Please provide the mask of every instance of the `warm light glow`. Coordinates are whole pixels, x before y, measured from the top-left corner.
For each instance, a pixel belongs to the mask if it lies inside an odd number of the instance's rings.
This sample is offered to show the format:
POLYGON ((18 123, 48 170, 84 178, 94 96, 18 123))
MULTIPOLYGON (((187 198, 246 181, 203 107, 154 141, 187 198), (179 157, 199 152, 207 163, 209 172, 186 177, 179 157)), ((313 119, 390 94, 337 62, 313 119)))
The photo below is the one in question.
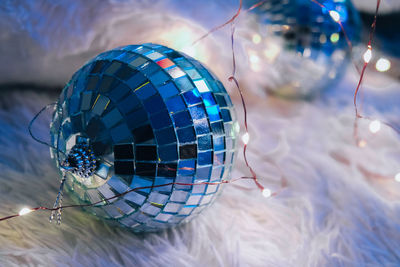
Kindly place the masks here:
POLYGON ((331 33, 330 40, 333 44, 334 43, 338 42, 339 38, 339 34, 337 33, 333 33, 332 35, 331 33))
POLYGON ((358 143, 358 145, 360 148, 364 148, 367 144, 368 143, 364 140, 360 140, 358 143))
POLYGON ((253 43, 258 44, 261 42, 261 36, 258 34, 254 34, 252 38, 253 43))
POLYGON ((384 72, 390 69, 391 65, 390 61, 388 59, 384 58, 380 58, 376 63, 376 69, 381 72, 384 72))
POLYGON ((273 62, 279 54, 281 50, 281 48, 280 46, 275 44, 271 42, 270 42, 266 44, 266 48, 264 51, 264 55, 266 59, 270 62, 273 62))
POLYGON ((329 13, 332 18, 335 22, 339 22, 340 20, 340 16, 338 12, 333 10, 329 11, 329 13))
POLYGON ((395 176, 395 181, 400 182, 400 173, 397 173, 395 176))
POLYGON ((250 133, 245 133, 242 137, 242 139, 243 143, 247 145, 249 141, 249 137, 250 139, 249 134, 250 133))
POLYGON ((369 125, 369 129, 372 133, 376 133, 381 129, 381 125, 380 121, 376 120, 372 121, 369 125))
POLYGON ((321 44, 322 44, 326 43, 327 39, 325 34, 321 34, 319 40, 321 44))
POLYGON ((365 63, 369 63, 370 59, 371 61, 372 55, 372 51, 370 46, 364 54, 363 57, 365 63))
POLYGON ((20 216, 22 216, 27 214, 33 211, 32 209, 28 208, 22 208, 20 212, 19 213, 20 216))
POLYGON ((266 198, 267 198, 271 197, 272 193, 270 189, 266 188, 265 187, 262 191, 262 195, 266 198))

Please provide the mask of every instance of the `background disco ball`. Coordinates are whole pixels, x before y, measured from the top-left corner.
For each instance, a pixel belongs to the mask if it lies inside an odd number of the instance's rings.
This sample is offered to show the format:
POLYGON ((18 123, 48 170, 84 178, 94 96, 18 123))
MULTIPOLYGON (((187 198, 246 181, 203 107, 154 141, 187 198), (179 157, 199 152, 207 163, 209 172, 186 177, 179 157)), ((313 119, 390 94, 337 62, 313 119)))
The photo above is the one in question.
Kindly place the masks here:
MULTIPOLYGON (((79 70, 65 87, 58 101, 59 105, 54 115, 51 127, 52 144, 67 154, 76 153, 76 157, 83 158, 93 152, 97 161, 94 174, 87 177, 76 172, 67 172, 66 186, 76 200, 81 203, 94 203, 138 187, 156 186, 175 182, 184 183, 216 182, 229 178, 233 163, 238 129, 235 112, 230 98, 221 82, 197 61, 167 47, 153 44, 145 44, 122 47, 100 54, 79 70), (88 146, 92 151, 82 151, 88 146)), ((90 207, 86 209, 99 217, 106 218, 130 228, 137 232, 146 231, 154 231, 176 225, 191 218, 213 202, 220 185, 175 185, 142 189, 108 201, 97 207, 90 207)), ((74 164, 90 164, 84 158, 83 163, 76 160, 74 164)), ((52 157, 57 158, 56 150, 52 149, 52 157)))
MULTIPOLYGON (((348 0, 333 1, 331 0, 321 1, 328 9, 323 8, 309 0, 271 0, 252 10, 254 15, 253 22, 256 29, 254 35, 250 36, 251 40, 246 49, 252 70, 258 73, 258 80, 270 92, 289 97, 308 97, 333 84, 332 82, 338 79, 346 68, 350 53, 344 35, 339 26, 331 17, 328 10, 336 11, 351 41, 357 40, 360 29, 359 15, 348 0)), ((246 1, 247 5, 250 6, 258 1, 246 1)))

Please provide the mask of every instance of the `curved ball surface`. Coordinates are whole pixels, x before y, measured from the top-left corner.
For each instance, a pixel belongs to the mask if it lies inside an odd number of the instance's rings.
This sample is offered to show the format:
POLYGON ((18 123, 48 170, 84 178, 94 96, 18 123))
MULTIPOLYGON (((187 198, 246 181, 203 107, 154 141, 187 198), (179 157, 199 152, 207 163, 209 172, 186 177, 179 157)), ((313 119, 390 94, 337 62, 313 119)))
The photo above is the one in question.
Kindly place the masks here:
MULTIPOLYGON (((288 97, 308 97, 329 86, 339 79, 346 68, 349 57, 349 49, 344 35, 338 23, 333 18, 340 20, 351 41, 356 41, 361 30, 359 16, 349 0, 336 1, 332 0, 320 1, 327 8, 323 8, 309 0, 275 0, 265 2, 251 12, 255 15, 257 33, 249 46, 248 51, 251 67, 256 72, 261 73, 260 78, 267 82, 268 91, 288 97)), ((247 0, 248 6, 259 1, 247 0)))
MULTIPOLYGON (((97 159, 96 168, 93 175, 85 177, 73 172, 66 172, 66 188, 79 203, 93 203, 104 200, 100 206, 86 208, 100 218, 106 218, 139 232, 158 230, 176 225, 191 218, 213 202, 217 195, 219 185, 191 184, 205 182, 216 182, 229 178, 233 163, 238 129, 235 112, 230 98, 221 82, 196 60, 164 46, 151 44, 123 46, 100 54, 75 73, 61 94, 57 110, 54 114, 51 126, 52 143, 67 155, 76 146, 82 143, 88 144, 97 159), (134 188, 142 188, 111 200, 105 200, 134 188), (162 186, 171 183, 183 183, 188 185, 173 184, 162 186)), ((56 159, 56 151, 52 149, 52 155, 56 159)))

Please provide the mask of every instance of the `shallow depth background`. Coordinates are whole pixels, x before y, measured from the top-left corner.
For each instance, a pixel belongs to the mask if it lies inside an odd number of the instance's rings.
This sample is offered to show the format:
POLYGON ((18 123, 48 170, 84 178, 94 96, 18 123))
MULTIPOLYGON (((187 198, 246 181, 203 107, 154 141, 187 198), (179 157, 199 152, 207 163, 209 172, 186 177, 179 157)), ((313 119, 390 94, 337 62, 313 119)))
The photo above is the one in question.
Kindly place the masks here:
MULTIPOLYGON (((355 146, 353 136, 354 111, 352 104, 352 96, 358 77, 353 67, 349 66, 343 79, 312 101, 285 100, 271 96, 260 97, 257 91, 262 90, 249 83, 243 85, 249 111, 250 139, 249 158, 262 183, 273 190, 280 190, 279 172, 267 161, 275 161, 281 168, 288 182, 287 187, 275 198, 264 198, 258 190, 243 190, 228 184, 215 205, 189 224, 156 234, 136 235, 124 229, 112 227, 79 210, 65 210, 62 227, 49 224, 47 212, 40 212, 0 223, 0 266, 116 266, 120 265, 165 266, 398 266, 400 262, 400 184, 392 178, 400 171, 400 136, 384 126, 376 136, 368 132, 368 122, 360 123, 360 134, 368 141, 365 148, 355 146)), ((58 174, 50 159, 48 148, 34 142, 27 133, 27 126, 32 117, 45 105, 56 100, 63 85, 84 62, 102 51, 130 43, 158 42, 189 53, 208 65, 220 78, 230 92, 241 116, 240 101, 234 88, 228 81, 232 69, 229 45, 229 27, 212 35, 193 48, 190 44, 209 29, 231 17, 237 7, 237 1, 151 1, 82 1, 3 1, 0 5, 0 110, 0 217, 17 212, 24 206, 52 205, 59 183, 58 174)), ((400 83, 392 76, 369 71, 365 85, 365 113, 400 126, 400 83)), ((34 131, 42 140, 48 138, 50 114, 45 114, 36 124, 34 131)), ((247 75, 248 62, 241 52, 241 39, 237 37, 240 77, 247 75)), ((237 166, 233 176, 249 175, 239 152, 237 166)), ((368 12, 375 4, 359 1, 354 4, 368 12)), ((399 10, 399 6, 389 0, 386 5, 399 10)), ((252 183, 242 183, 246 187, 255 188, 252 183)))

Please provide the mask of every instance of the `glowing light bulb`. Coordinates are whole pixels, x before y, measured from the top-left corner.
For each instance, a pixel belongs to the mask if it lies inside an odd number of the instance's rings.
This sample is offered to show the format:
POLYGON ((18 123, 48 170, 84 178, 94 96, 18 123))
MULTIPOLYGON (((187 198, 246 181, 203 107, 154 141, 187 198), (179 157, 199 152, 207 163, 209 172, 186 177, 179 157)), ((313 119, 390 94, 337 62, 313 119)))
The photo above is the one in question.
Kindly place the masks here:
POLYGON ((381 124, 379 120, 376 120, 372 121, 369 125, 369 130, 373 133, 377 133, 381 128, 381 124))
POLYGON ((376 69, 380 72, 384 72, 390 69, 391 65, 390 61, 388 59, 384 58, 380 58, 376 63, 375 68, 376 66, 376 69))
POLYGON ((367 143, 365 140, 361 140, 358 142, 358 146, 361 148, 362 148, 366 147, 367 143))
POLYGON ((340 37, 339 38, 339 34, 337 33, 333 33, 332 35, 331 33, 330 40, 333 44, 334 43, 338 42, 340 37))
POLYGON ((262 191, 262 195, 266 198, 267 198, 271 197, 272 193, 270 189, 266 188, 265 187, 262 191))
POLYGON ((370 59, 371 61, 372 56, 372 52, 371 47, 368 47, 368 48, 364 54, 363 57, 365 63, 369 63, 370 59))
POLYGON ((252 38, 253 43, 258 44, 261 42, 261 36, 258 34, 254 34, 252 38))
POLYGON ((33 211, 32 209, 28 208, 24 207, 26 208, 22 208, 19 213, 20 217, 21 216, 25 215, 33 211))
POLYGON ((340 16, 338 12, 333 10, 329 11, 329 13, 332 18, 335 22, 339 22, 340 20, 340 16))
POLYGON ((247 145, 249 141, 250 138, 249 133, 245 133, 242 137, 242 140, 245 145, 247 145))
POLYGON ((400 182, 400 173, 398 173, 396 174, 394 179, 396 180, 394 181, 400 182))

